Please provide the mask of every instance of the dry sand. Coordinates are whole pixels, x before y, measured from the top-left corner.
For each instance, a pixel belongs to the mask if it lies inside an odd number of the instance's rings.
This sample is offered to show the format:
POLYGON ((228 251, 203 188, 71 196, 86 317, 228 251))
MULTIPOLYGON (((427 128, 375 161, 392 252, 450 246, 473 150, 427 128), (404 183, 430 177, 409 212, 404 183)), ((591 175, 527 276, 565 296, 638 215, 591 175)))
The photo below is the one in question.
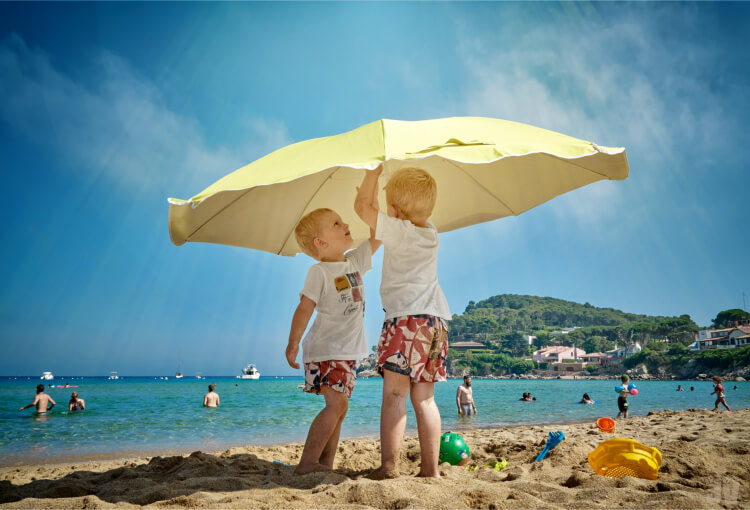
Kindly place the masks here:
POLYGON ((471 448, 471 466, 506 458, 509 466, 500 472, 482 466, 477 471, 445 465, 441 468, 442 479, 418 479, 413 476, 418 470, 419 452, 416 437, 407 437, 402 452, 402 478, 376 482, 363 477, 379 464, 379 443, 375 440, 342 440, 334 472, 294 476, 293 468, 272 463, 278 461, 295 464, 303 447, 296 444, 265 448, 247 447, 212 453, 195 452, 189 455, 0 468, 0 503, 7 508, 88 508, 143 505, 171 508, 186 507, 275 509, 290 508, 427 508, 432 509, 489 508, 750 508, 750 410, 723 412, 692 410, 655 412, 646 417, 618 421, 616 437, 631 438, 660 450, 664 458, 658 481, 626 477, 616 479, 597 476, 587 463, 587 454, 602 441, 614 435, 600 433, 593 423, 555 426, 527 426, 490 430, 476 430, 461 433, 471 448), (532 462, 545 442, 548 431, 563 430, 567 438, 540 463, 532 462))

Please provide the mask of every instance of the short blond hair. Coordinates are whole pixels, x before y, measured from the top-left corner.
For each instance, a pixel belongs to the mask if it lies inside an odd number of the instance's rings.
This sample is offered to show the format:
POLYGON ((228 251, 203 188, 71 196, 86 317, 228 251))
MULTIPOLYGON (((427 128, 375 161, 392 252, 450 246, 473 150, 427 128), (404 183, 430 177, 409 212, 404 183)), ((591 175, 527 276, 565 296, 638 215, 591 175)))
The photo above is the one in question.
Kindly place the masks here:
POLYGON ((388 204, 395 206, 410 220, 417 218, 429 218, 434 208, 437 197, 437 186, 433 177, 423 169, 408 167, 396 171, 390 178, 385 187, 388 204))
POLYGON ((313 258, 317 259, 317 250, 314 244, 314 239, 320 234, 320 221, 324 214, 335 211, 328 208, 321 208, 314 210, 302 217, 295 228, 294 234, 297 242, 304 253, 313 258))

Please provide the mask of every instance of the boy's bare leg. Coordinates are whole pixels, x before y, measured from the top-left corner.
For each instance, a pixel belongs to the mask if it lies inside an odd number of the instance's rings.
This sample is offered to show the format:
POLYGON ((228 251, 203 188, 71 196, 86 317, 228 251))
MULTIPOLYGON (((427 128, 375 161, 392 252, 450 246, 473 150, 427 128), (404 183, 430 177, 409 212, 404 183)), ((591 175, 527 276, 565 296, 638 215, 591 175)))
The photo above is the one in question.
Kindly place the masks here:
MULTIPOLYGON (((348 408, 347 396, 328 387, 322 387, 321 392, 326 399, 326 405, 312 422, 300 461, 294 472, 303 474, 315 471, 325 471, 330 470, 332 466, 322 465, 321 460, 324 450, 329 447, 329 443, 335 431, 337 442, 341 424, 348 408), (341 395, 343 399, 339 397, 335 394, 341 395)), ((335 452, 335 445, 332 450, 335 452)))
POLYGON ((411 400, 416 416, 421 454, 421 459, 419 477, 431 477, 440 478, 438 467, 440 434, 441 430, 441 419, 439 411, 434 399, 434 383, 423 382, 411 384, 411 400))
POLYGON ((320 456, 319 463, 333 470, 334 459, 337 451, 341 427, 348 409, 348 396, 344 393, 327 388, 323 388, 327 407, 329 399, 337 401, 333 405, 337 408, 342 408, 343 411, 333 431, 320 456))
POLYGON ((400 448, 403 438, 406 422, 406 401, 410 388, 410 377, 405 375, 384 370, 383 395, 381 410, 380 430, 381 446, 381 466, 367 477, 374 479, 380 479, 391 478, 399 476, 398 465, 400 448))

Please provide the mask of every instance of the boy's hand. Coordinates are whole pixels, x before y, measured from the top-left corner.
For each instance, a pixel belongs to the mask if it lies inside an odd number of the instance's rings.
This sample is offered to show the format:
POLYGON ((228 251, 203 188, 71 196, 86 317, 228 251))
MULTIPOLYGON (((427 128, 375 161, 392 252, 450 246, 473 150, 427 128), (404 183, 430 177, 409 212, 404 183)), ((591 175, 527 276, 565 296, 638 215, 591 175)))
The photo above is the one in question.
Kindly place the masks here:
POLYGON ((299 344, 288 344, 286 351, 286 356, 288 363, 292 368, 299 369, 300 365, 296 362, 296 358, 299 351, 299 344))

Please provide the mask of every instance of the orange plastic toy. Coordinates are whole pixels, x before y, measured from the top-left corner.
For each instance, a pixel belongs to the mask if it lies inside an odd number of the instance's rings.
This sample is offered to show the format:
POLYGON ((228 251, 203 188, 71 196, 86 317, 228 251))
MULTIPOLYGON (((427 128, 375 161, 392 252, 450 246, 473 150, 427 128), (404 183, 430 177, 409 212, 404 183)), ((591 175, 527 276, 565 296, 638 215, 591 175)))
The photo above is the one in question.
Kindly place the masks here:
POLYGON ((621 438, 615 438, 603 442, 594 450, 588 454, 589 463, 596 473, 601 476, 617 478, 624 476, 629 476, 653 480, 658 479, 658 471, 662 462, 662 456, 658 449, 643 445, 633 440, 621 438))
POLYGON ((615 421, 610 418, 606 417, 602 417, 597 420, 596 424, 600 432, 609 433, 615 433, 615 421))

